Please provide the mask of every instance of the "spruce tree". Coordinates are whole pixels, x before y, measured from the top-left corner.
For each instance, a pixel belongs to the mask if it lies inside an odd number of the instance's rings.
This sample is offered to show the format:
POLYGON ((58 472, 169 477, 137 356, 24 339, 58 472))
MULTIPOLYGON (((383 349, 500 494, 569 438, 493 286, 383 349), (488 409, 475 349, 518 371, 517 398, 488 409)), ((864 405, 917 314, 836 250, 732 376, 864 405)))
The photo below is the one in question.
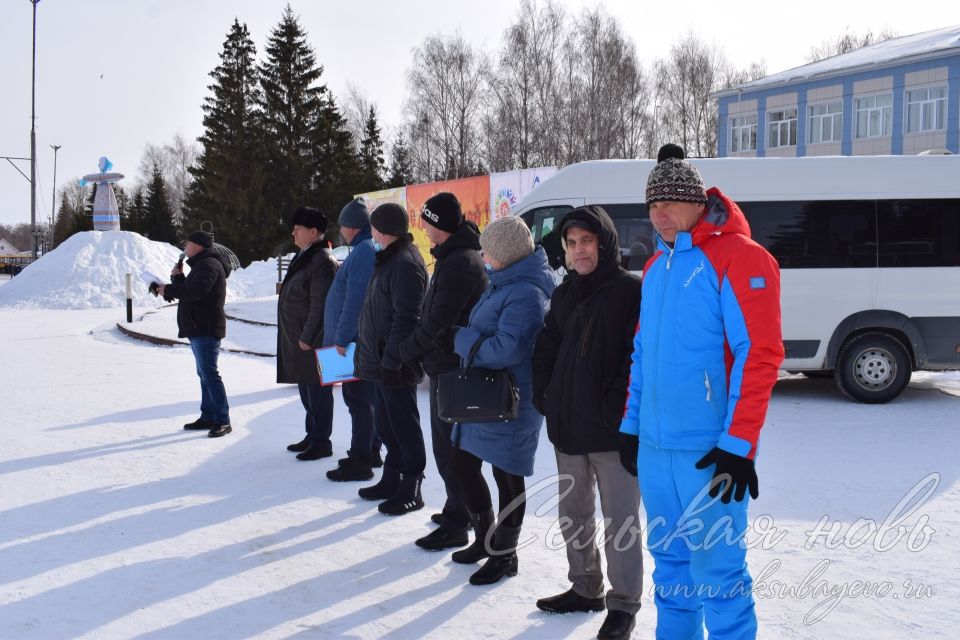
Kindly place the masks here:
POLYGON ((218 242, 227 246, 236 253, 242 264, 274 255, 279 217, 275 208, 268 208, 264 197, 266 156, 260 107, 262 100, 259 72, 255 62, 256 51, 246 26, 235 19, 224 42, 219 64, 210 74, 213 80, 203 106, 204 133, 198 139, 202 149, 195 166, 190 169, 194 179, 186 194, 181 234, 188 235, 206 221, 212 224, 218 242))
POLYGON ((143 235, 152 240, 176 244, 178 240, 173 221, 173 214, 162 173, 158 165, 154 163, 151 180, 147 185, 144 200, 144 230, 143 235))
POLYGON ((403 137, 398 135, 390 150, 390 160, 386 185, 389 188, 393 188, 402 187, 413 183, 413 168, 409 150, 404 141, 403 137))
POLYGON ((379 126, 377 122, 375 109, 371 105, 364 129, 364 136, 361 142, 359 154, 359 167, 358 188, 364 191, 374 191, 382 189, 385 185, 384 180, 385 166, 383 150, 383 143, 379 126))
POLYGON ((310 198, 320 209, 326 212, 331 223, 329 231, 331 236, 335 236, 337 215, 343 205, 352 200, 354 194, 364 191, 358 178, 361 170, 355 148, 353 136, 348 129, 347 122, 329 93, 325 93, 311 121, 311 144, 312 168, 310 198))
POLYGON ((267 159, 270 169, 265 188, 267 202, 276 224, 263 227, 261 233, 282 244, 287 232, 283 222, 288 219, 294 209, 306 204, 314 171, 311 166, 313 161, 311 131, 323 106, 322 102, 327 92, 327 87, 317 84, 323 69, 317 65, 313 51, 307 42, 307 35, 288 4, 278 25, 270 32, 265 50, 266 59, 259 67, 262 96, 261 100, 267 159))

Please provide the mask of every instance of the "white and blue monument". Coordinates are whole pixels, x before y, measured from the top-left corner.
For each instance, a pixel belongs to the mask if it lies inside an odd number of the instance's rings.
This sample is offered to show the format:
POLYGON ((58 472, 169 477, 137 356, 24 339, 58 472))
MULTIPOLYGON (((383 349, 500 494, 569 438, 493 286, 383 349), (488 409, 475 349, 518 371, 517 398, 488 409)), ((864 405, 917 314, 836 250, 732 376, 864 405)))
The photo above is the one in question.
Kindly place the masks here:
POLYGON ((98 165, 101 172, 84 176, 81 181, 82 186, 94 182, 97 186, 93 209, 93 224, 94 230, 103 231, 120 230, 120 219, 118 205, 112 184, 124 178, 123 174, 109 172, 113 165, 107 157, 100 157, 98 165))

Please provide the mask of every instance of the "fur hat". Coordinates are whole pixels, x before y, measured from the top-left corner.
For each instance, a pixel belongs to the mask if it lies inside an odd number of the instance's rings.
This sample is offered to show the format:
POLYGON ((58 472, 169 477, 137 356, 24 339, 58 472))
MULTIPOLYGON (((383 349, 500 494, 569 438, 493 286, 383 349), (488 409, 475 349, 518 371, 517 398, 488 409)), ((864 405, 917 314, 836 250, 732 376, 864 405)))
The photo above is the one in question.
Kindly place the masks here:
POLYGON ((338 222, 339 226, 358 229, 362 229, 370 226, 370 214, 364 202, 360 198, 349 202, 343 207, 339 215, 338 222))
POLYGON ((426 201, 421 210, 421 217, 425 222, 438 229, 450 233, 456 232, 463 220, 463 216, 460 203, 453 193, 442 192, 433 196, 426 201))
POLYGON ((322 233, 325 233, 327 226, 327 221, 325 215, 316 209, 306 207, 302 207, 295 210, 291 217, 290 226, 297 225, 308 228, 315 228, 322 233))
POLYGON ((373 227, 380 233, 397 237, 403 237, 408 233, 409 225, 409 219, 406 210, 402 207, 394 203, 386 203, 377 207, 371 215, 370 222, 373 227))
POLYGON ((188 236, 187 240, 206 248, 211 248, 214 242, 212 234, 204 231, 199 230, 193 232, 188 236))
POLYGON ((494 220, 485 227, 480 237, 480 243, 483 253, 507 267, 525 258, 533 253, 534 247, 533 239, 529 229, 521 218, 514 216, 509 216, 494 220))
POLYGON ((697 169, 685 161, 685 153, 682 147, 675 144, 666 144, 661 147, 658 153, 658 162, 649 174, 646 190, 646 200, 648 205, 660 201, 704 203, 708 200, 702 179, 697 169))

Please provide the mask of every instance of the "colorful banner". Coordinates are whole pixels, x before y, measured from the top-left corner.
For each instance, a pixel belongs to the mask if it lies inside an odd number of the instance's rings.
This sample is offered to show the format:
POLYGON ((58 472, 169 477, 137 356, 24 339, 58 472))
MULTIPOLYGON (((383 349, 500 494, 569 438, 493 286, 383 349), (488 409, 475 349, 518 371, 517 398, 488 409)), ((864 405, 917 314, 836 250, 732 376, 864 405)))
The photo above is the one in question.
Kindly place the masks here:
POLYGON ((556 167, 541 167, 494 174, 490 175, 490 208, 493 219, 508 216, 518 203, 538 185, 558 172, 556 167))
POLYGON ((490 176, 478 176, 469 178, 414 185, 409 185, 406 189, 406 200, 411 232, 427 264, 432 265, 434 258, 429 253, 430 246, 429 241, 423 229, 424 223, 420 216, 420 211, 424 203, 432 196, 441 192, 452 192, 459 201, 465 218, 474 222, 481 230, 490 220, 489 198, 490 190, 490 176))
POLYGON ((372 213, 379 205, 387 203, 395 203, 406 209, 406 187, 400 187, 354 195, 354 197, 363 200, 367 207, 368 211, 372 213))

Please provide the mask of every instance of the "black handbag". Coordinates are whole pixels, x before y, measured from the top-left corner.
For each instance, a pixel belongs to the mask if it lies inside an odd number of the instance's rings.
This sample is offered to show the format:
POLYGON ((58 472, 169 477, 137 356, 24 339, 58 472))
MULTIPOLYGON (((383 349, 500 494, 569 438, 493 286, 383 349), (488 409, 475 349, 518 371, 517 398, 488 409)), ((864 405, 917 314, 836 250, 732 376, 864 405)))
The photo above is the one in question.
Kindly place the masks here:
POLYGON ((458 370, 440 374, 437 383, 437 407, 439 419, 447 423, 492 422, 505 422, 517 419, 519 412, 519 388, 513 375, 507 369, 490 369, 471 366, 485 336, 478 339, 472 347, 464 367, 458 370))

